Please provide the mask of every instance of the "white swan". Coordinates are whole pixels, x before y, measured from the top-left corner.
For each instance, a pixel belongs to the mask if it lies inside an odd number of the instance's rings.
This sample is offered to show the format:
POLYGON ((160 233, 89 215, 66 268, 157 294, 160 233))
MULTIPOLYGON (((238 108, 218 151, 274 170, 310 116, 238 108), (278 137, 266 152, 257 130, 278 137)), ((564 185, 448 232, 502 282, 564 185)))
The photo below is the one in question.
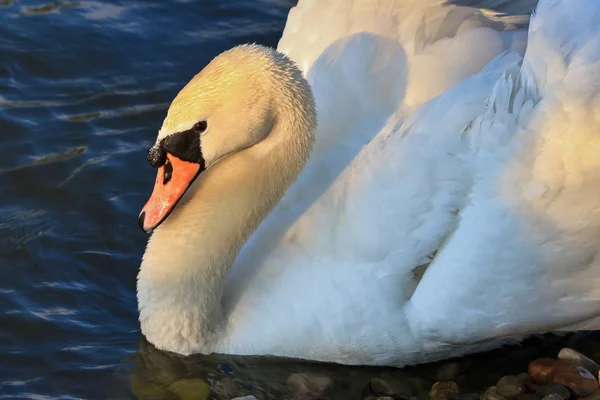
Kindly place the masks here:
POLYGON ((156 347, 180 353, 268 354, 351 364, 406 365, 487 349, 533 333, 598 326, 594 318, 600 314, 600 0, 542 0, 527 32, 515 29, 526 20, 436 1, 339 1, 302 0, 290 15, 279 49, 290 56, 259 46, 239 46, 218 56, 177 94, 148 158, 159 169, 155 189, 139 220, 146 231, 153 229, 137 280, 141 330, 156 347), (304 70, 305 80, 290 58, 304 70))

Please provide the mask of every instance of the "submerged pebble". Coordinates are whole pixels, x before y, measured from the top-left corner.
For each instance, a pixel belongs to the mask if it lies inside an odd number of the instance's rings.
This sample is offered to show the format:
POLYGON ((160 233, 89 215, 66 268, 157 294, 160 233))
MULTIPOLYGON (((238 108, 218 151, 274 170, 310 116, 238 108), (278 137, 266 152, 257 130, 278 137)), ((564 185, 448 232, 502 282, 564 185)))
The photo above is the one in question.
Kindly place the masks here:
POLYGON ((550 394, 542 398, 542 400, 561 400, 561 396, 557 394, 550 394))
POLYGON ((558 384, 549 384, 540 387, 536 392, 536 395, 540 398, 544 398, 549 395, 554 394, 558 395, 562 400, 568 400, 570 397, 570 392, 565 386, 558 384))
POLYGON ((497 386, 493 386, 489 388, 488 388, 484 394, 481 397, 482 400, 505 400, 507 399, 497 393, 497 386))
POLYGON ((598 381, 590 372, 580 365, 568 361, 546 358, 543 358, 532 361, 529 365, 528 372, 533 382, 541 386, 552 383, 564 385, 579 397, 588 396, 598 389, 598 381))
POLYGON ((600 366, 595 362, 589 358, 578 352, 570 348, 566 347, 561 350, 558 355, 558 359, 575 363, 582 366, 587 370, 593 375, 597 377, 600 371, 600 366))
POLYGON ((532 382, 539 385, 543 385, 551 383, 552 378, 552 374, 555 373, 555 366, 556 360, 549 358, 541 358, 533 361, 529 363, 528 369, 528 373, 530 377, 532 382))
POLYGON ((520 394, 525 392, 525 385, 517 376, 503 376, 497 383, 496 386, 497 394, 507 399, 512 399, 516 397, 520 394))
MULTIPOLYGON (((559 352, 560 359, 550 358, 535 359, 528 364, 528 372, 502 376, 500 372, 509 372, 504 368, 498 368, 498 373, 491 376, 477 372, 473 374, 465 373, 463 362, 448 362, 438 365, 437 369, 429 369, 428 376, 436 378, 435 384, 425 376, 412 376, 390 371, 376 377, 370 374, 361 379, 357 377, 348 382, 341 378, 335 385, 331 376, 315 373, 293 373, 287 376, 287 388, 293 397, 284 397, 289 400, 334 400, 338 389, 345 388, 356 394, 362 390, 362 400, 600 400, 600 391, 598 381, 586 367, 596 368, 598 363, 569 348, 564 348, 559 352), (481 386, 495 376, 500 377, 493 387, 481 386), (460 393, 460 387, 470 391, 465 393, 460 393)), ((204 390, 206 384, 201 381, 184 379, 171 386, 170 391, 176 393, 181 400, 204 397, 210 394, 204 390)), ((250 395, 243 397, 233 397, 233 393, 239 393, 240 386, 231 377, 224 377, 214 383, 219 394, 223 394, 225 399, 238 400, 257 400, 263 398, 250 395)), ((285 386, 280 389, 286 391, 285 386)))
POLYGON ((433 385, 429 394, 429 398, 432 400, 444 400, 455 399, 459 393, 459 385, 455 382, 451 381, 449 382, 437 382, 433 385))

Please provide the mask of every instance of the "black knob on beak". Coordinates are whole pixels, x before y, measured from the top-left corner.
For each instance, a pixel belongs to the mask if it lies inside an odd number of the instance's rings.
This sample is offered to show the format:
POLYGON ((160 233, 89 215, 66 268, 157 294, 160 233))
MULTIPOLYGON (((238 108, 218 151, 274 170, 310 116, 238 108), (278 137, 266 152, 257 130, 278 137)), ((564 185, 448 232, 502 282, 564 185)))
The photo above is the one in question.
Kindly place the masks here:
POLYGON ((158 168, 165 164, 166 160, 166 151, 160 146, 154 146, 149 150, 148 155, 148 161, 151 166, 155 168, 158 168))

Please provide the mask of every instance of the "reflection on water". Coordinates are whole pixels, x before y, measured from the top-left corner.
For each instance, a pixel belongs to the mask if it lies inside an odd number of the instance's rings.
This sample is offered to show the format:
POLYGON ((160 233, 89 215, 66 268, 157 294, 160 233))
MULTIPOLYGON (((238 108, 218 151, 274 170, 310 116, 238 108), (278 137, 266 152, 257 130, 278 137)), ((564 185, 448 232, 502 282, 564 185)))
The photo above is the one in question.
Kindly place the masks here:
POLYGON ((528 363, 538 357, 555 357, 562 347, 568 346, 576 349, 596 360, 600 360, 600 343, 596 334, 579 334, 561 337, 551 336, 529 339, 521 346, 514 346, 482 354, 402 369, 365 367, 351 367, 332 364, 302 362, 295 360, 226 356, 199 356, 183 357, 157 350, 143 338, 140 343, 139 351, 130 358, 130 380, 133 393, 143 399, 230 399, 237 396, 253 395, 260 399, 300 399, 359 400, 372 394, 369 389, 369 381, 374 377, 407 384, 413 396, 420 400, 427 400, 432 384, 438 379, 449 364, 456 362, 460 371, 456 380, 462 393, 480 393, 497 382, 500 377, 526 372, 528 363))

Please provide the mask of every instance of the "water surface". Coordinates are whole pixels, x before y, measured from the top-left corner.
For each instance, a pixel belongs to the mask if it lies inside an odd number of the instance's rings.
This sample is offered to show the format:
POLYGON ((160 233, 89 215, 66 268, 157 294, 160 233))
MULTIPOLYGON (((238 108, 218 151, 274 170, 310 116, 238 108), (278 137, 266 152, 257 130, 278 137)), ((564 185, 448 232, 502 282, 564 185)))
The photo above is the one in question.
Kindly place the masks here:
POLYGON ((155 173, 146 163, 146 153, 164 117, 169 103, 180 88, 218 53, 239 43, 253 42, 276 46, 293 0, 102 1, 0 1, 0 395, 29 397, 34 395, 93 398, 121 398, 129 395, 129 377, 119 371, 122 358, 136 351, 140 337, 136 308, 135 279, 147 236, 137 227, 136 216, 150 193, 155 173))

